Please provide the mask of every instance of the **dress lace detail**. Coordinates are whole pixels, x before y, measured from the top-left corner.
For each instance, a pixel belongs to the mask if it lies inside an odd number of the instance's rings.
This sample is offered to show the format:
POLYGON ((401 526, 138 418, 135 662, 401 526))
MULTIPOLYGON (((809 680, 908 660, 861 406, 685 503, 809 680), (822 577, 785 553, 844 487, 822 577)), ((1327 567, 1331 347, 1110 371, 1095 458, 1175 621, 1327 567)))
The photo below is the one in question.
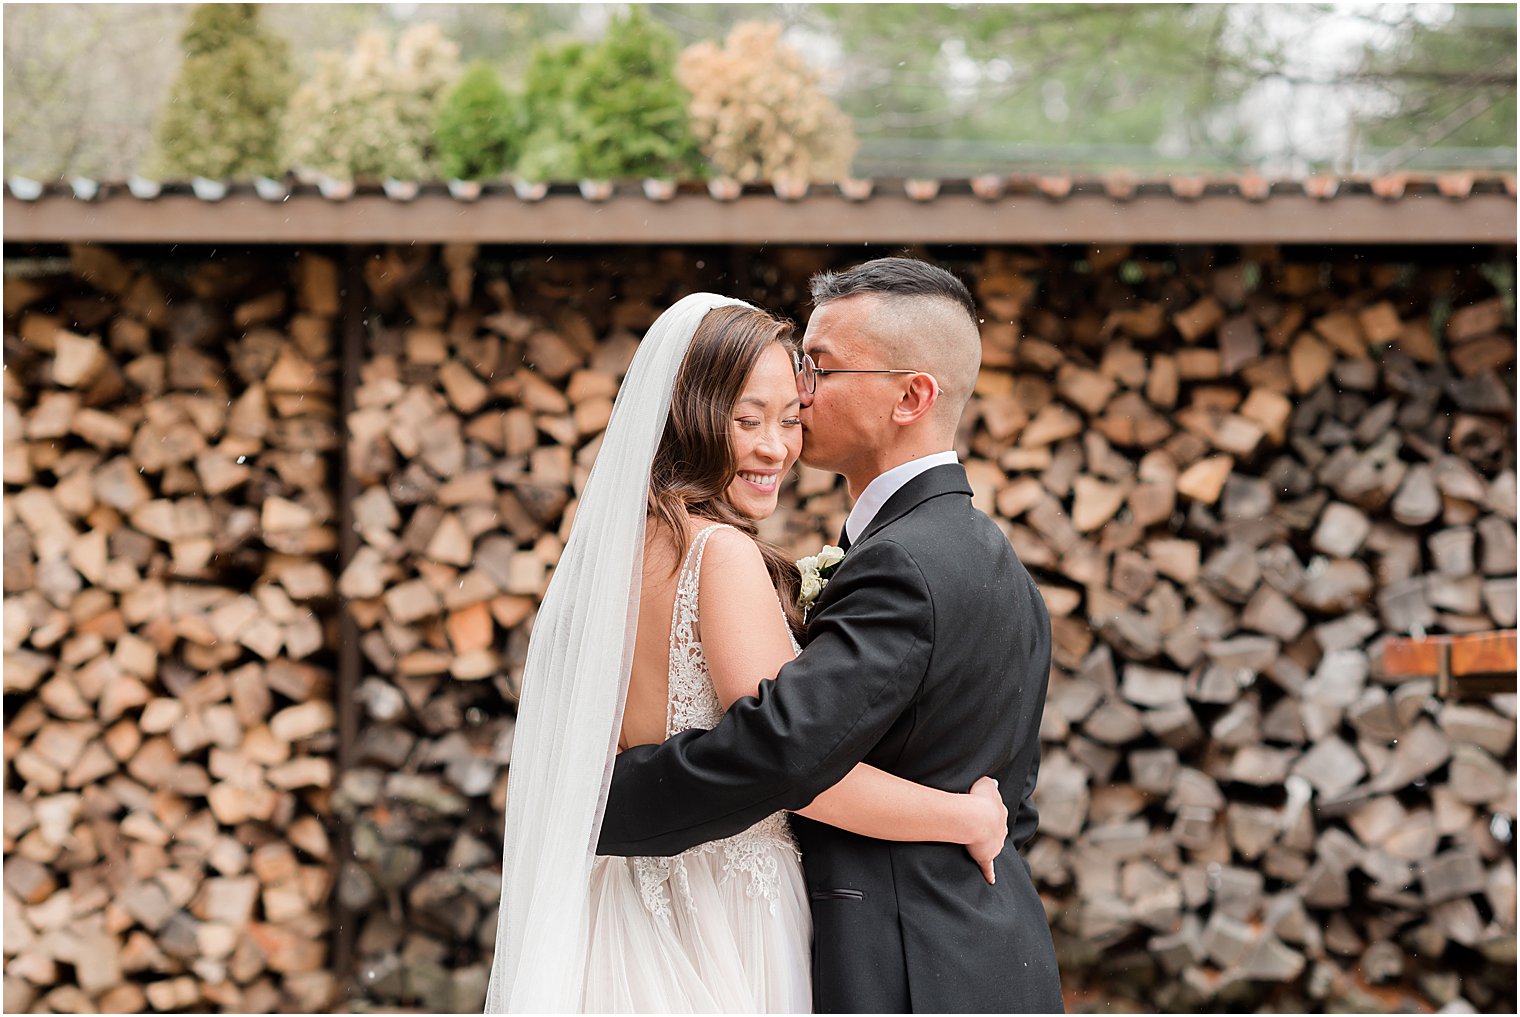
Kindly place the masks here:
POLYGON ((666 737, 694 728, 711 729, 722 719, 723 711, 715 692, 697 628, 701 566, 708 537, 724 524, 716 524, 701 530, 692 541, 679 575, 675 597, 670 638, 666 737))
MULTIPOLYGON (((671 891, 681 894, 684 905, 694 909, 686 864, 693 857, 721 852, 723 880, 747 878, 746 895, 753 899, 764 899, 774 916, 781 893, 778 851, 800 860, 800 853, 785 812, 777 812, 734 837, 699 845, 673 857, 639 857, 631 859, 644 905, 656 918, 671 918, 671 891)), ((667 737, 685 730, 714 728, 725 713, 715 691, 697 628, 701 564, 708 537, 727 524, 715 524, 700 531, 692 541, 678 579, 672 618, 668 680, 667 737)), ((800 650, 793 638, 793 653, 800 650)))

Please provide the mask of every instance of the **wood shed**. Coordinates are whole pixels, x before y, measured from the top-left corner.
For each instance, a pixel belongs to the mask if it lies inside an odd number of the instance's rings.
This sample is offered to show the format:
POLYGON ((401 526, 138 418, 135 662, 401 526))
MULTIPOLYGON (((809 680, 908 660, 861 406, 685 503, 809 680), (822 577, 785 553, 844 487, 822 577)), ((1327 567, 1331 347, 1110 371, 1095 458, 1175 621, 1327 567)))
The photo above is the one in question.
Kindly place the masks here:
MULTIPOLYGON (((949 266, 967 280, 983 312, 983 372, 958 445, 982 508, 996 519, 1046 595, 1055 642, 1040 781, 1041 832, 1027 855, 1051 919, 1071 1010, 1515 1008, 1515 685, 1465 696, 1381 666, 1386 637, 1513 630, 1516 623, 1515 177, 1454 175, 1365 179, 999 177, 715 195, 697 184, 652 199, 634 185, 591 196, 560 186, 528 201, 501 185, 463 201, 439 186, 404 195, 230 186, 213 201, 182 184, 141 195, 118 183, 9 191, 4 198, 5 1002, 7 1011, 478 1011, 485 994, 500 878, 501 829, 517 682, 533 617, 638 336, 670 301, 698 288, 733 293, 805 323, 810 274, 905 250, 949 266)), ((849 502, 836 477, 801 468, 762 533, 800 555, 838 531, 849 502)))

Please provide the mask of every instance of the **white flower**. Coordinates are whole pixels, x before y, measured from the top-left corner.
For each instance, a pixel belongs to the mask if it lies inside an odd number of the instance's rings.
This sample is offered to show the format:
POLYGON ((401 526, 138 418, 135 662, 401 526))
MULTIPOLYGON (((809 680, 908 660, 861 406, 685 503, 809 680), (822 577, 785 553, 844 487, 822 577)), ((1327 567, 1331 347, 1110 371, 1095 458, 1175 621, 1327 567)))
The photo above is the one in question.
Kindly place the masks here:
POLYGON ((844 560, 845 552, 835 545, 826 545, 819 553, 799 559, 796 563, 801 576, 798 598, 798 606, 806 612, 818 598, 830 580, 822 574, 839 565, 844 560))

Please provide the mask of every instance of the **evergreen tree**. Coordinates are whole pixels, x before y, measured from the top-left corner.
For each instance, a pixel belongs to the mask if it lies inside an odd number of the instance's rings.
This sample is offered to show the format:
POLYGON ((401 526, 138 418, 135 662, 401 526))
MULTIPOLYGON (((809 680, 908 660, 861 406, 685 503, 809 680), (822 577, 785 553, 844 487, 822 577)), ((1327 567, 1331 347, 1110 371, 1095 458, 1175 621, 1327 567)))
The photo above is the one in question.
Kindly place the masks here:
POLYGON ((517 175, 531 181, 573 180, 585 177, 573 139, 581 132, 575 122, 581 115, 574 102, 575 82, 589 47, 578 41, 570 41, 554 46, 541 45, 536 47, 524 77, 522 107, 525 137, 515 171, 517 175))
POLYGON ((280 122, 292 89, 285 42, 261 28, 258 5, 205 3, 195 8, 181 39, 184 61, 159 120, 154 172, 167 177, 203 176, 220 179, 279 174, 280 122))
POLYGON ((370 30, 361 34, 351 53, 321 53, 317 71, 293 95, 285 120, 287 159, 299 173, 324 173, 340 179, 381 179, 422 180, 436 176, 435 134, 439 103, 458 73, 458 49, 435 24, 423 23, 404 30, 392 47, 385 33, 370 30))
POLYGON ((600 42, 590 45, 574 42, 536 52, 525 76, 524 107, 528 136, 517 169, 519 176, 538 180, 660 178, 689 178, 701 174, 703 162, 689 123, 689 95, 674 76, 678 42, 673 33, 652 21, 640 8, 633 8, 626 17, 614 19, 600 42))
POLYGON ((436 135, 440 166, 445 176, 454 179, 479 180, 498 176, 516 159, 520 126, 516 105, 503 87, 497 72, 487 63, 478 60, 470 66, 444 100, 439 111, 436 135))
POLYGON ((634 178, 687 178, 697 175, 704 162, 691 128, 688 110, 691 96, 674 77, 678 43, 674 34, 650 19, 637 5, 623 18, 613 20, 601 41, 587 52, 572 89, 575 106, 582 114, 580 135, 576 139, 579 158, 588 176, 601 179, 634 178))
MULTIPOLYGON (((1444 145, 1472 149, 1513 149, 1516 136, 1516 9, 1514 4, 1455 4, 1440 19, 1406 15, 1394 26, 1399 33, 1396 44, 1377 49, 1367 45, 1358 74, 1382 100, 1378 112, 1365 114, 1358 119, 1366 143, 1392 150, 1395 166, 1420 158, 1424 150, 1444 145)), ((1462 155, 1443 163, 1439 150, 1424 156, 1431 165, 1462 164, 1462 155)))

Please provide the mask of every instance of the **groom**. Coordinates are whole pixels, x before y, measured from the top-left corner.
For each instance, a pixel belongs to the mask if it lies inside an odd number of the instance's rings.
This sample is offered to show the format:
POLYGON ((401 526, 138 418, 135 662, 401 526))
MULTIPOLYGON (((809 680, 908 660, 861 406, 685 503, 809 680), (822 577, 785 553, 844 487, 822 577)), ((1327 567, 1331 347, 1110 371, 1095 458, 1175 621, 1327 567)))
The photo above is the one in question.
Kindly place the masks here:
POLYGON ((953 450, 960 416, 972 393, 980 365, 980 334, 972 296, 953 274, 923 262, 888 257, 812 281, 815 310, 806 331, 799 377, 807 463, 845 475, 854 503, 841 541, 848 553, 809 612, 805 650, 754 698, 740 699, 713 731, 689 731, 618 755, 598 851, 618 855, 667 855, 740 832, 774 811, 802 809, 861 761, 943 790, 966 791, 982 774, 996 777, 1013 817, 991 886, 958 844, 881 842, 795 816, 814 919, 813 986, 817 1012, 1056 1012, 1063 1010, 1058 971, 1043 906, 1019 852, 1035 832, 1038 817, 1032 804, 1050 656, 1050 621, 1038 590, 997 525, 971 505, 971 488, 953 450))

